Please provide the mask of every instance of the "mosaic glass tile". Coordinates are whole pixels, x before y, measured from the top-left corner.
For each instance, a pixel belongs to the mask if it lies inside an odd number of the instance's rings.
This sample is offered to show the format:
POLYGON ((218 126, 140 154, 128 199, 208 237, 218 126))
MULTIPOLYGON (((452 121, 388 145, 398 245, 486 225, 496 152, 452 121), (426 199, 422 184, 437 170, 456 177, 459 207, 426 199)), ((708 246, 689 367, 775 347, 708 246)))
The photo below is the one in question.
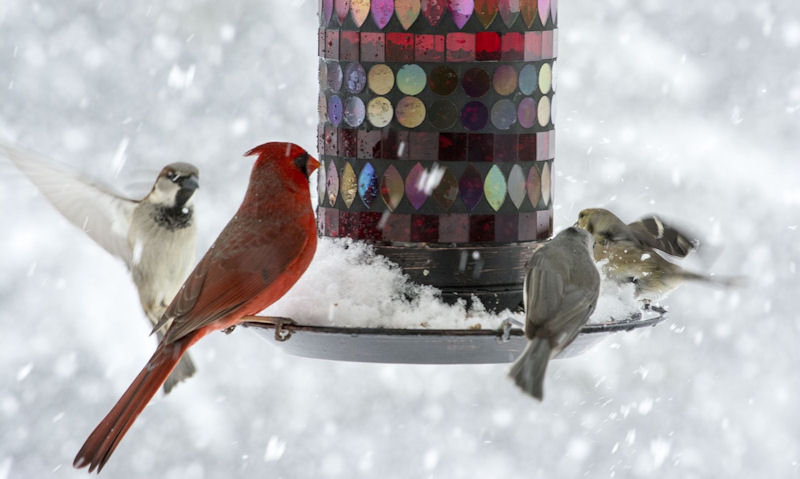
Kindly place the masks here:
POLYGON ((514 162, 518 161, 517 151, 518 149, 518 135, 514 134, 497 134, 494 139, 494 162, 514 162))
POLYGON ((536 160, 541 161, 549 159, 549 136, 547 132, 536 132, 537 142, 536 160))
POLYGON ((539 17, 543 25, 545 25, 549 16, 550 10, 550 0, 538 0, 538 7, 539 17))
POLYGON ((339 227, 340 229, 339 220, 340 211, 333 209, 324 208, 325 212, 324 224, 324 228, 327 235, 333 237, 339 237, 339 227))
POLYGON ((535 65, 533 64, 527 64, 521 68, 518 78, 520 92, 526 95, 530 95, 538 88, 539 82, 539 74, 535 65))
POLYGON ((383 33, 361 32, 360 42, 361 50, 361 61, 366 62, 381 62, 385 61, 385 36, 383 33))
POLYGON ((520 0, 499 0, 499 13, 503 21, 508 28, 510 29, 520 16, 520 0))
POLYGON ((436 128, 440 130, 446 130, 452 128, 454 124, 458 121, 459 113, 458 109, 452 101, 444 99, 434 101, 429 108, 428 117, 431 124, 436 128))
POLYGON ((326 181, 326 172, 327 170, 323 164, 318 170, 317 182, 318 196, 318 204, 324 204, 325 198, 325 192, 327 184, 326 181))
POLYGON ((527 213, 523 212, 519 214, 518 231, 518 236, 520 241, 531 241, 537 239, 537 218, 535 212, 527 213))
POLYGON ((484 181, 484 194, 489 204, 495 211, 499 210, 505 200, 507 189, 505 178, 502 172, 497 165, 493 165, 489 171, 484 181))
POLYGON ((530 169, 527 179, 526 188, 527 186, 528 197, 531 204, 535 209, 539 203, 541 195, 541 179, 538 168, 534 165, 530 169))
POLYGON ((474 131, 483 129, 488 122, 489 117, 489 113, 485 105, 479 101, 471 101, 464 105, 461 112, 461 121, 463 126, 468 129, 474 131))
MULTIPOLYGON (((359 32, 355 31, 343 30, 340 33, 340 54, 339 59, 343 61, 359 61, 360 49, 359 32)), ((324 84, 322 81, 320 84, 324 84)))
POLYGON ((432 27, 436 27, 440 21, 447 8, 447 0, 421 0, 421 10, 423 15, 432 27))
POLYGON ((339 92, 342 86, 343 80, 343 73, 340 64, 337 62, 331 62, 327 64, 327 84, 329 89, 334 92, 339 92))
POLYGON ((394 0, 371 0, 371 5, 370 9, 372 17, 378 28, 381 30, 387 25, 394 12, 394 0))
POLYGON ((468 133, 468 161, 473 162, 492 162, 494 158, 494 141, 495 135, 487 133, 468 133))
POLYGON ((495 70, 492 82, 494 88, 497 93, 504 96, 509 95, 515 92, 517 88, 517 73, 514 67, 510 65, 502 65, 495 70))
POLYGON ((397 106, 395 112, 398 122, 406 128, 415 128, 421 124, 424 120, 426 115, 426 109, 424 103, 418 98, 411 96, 406 96, 397 102, 397 106))
POLYGON ((365 87, 367 80, 366 72, 360 64, 356 62, 348 63, 344 70, 343 74, 344 78, 344 85, 347 91, 353 94, 359 94, 365 87))
POLYGON ((439 133, 439 160, 444 161, 465 161, 467 156, 467 134, 459 133, 439 133))
POLYGON ((536 239, 541 240, 547 239, 550 234, 552 230, 552 210, 543 210, 536 212, 537 226, 537 235, 536 239))
POLYGON ((385 221, 382 230, 382 237, 384 240, 391 241, 406 242, 410 241, 410 226, 411 214, 390 214, 385 221))
POLYGON ((437 160, 439 157, 439 132, 409 132, 409 159, 416 160, 437 160))
POLYGON ((474 4, 473 0, 448 0, 448 6, 451 13, 451 18, 458 28, 458 29, 462 29, 472 15, 474 8, 474 4))
POLYGON ((539 101, 537 116, 539 125, 543 127, 549 123, 550 117, 550 101, 548 96, 542 96, 539 101))
POLYGON ((551 176, 550 165, 549 163, 545 163, 542 169, 541 176, 541 193, 543 202, 545 206, 549 205, 551 197, 551 176))
POLYGON ((361 129, 357 131, 358 143, 358 158, 381 158, 381 130, 367 130, 361 129))
POLYGON ((331 123, 338 126, 342 120, 343 110, 343 105, 340 97, 336 95, 332 95, 328 102, 328 118, 331 123))
POLYGON ((467 33, 450 33, 446 35, 446 58, 447 62, 470 62, 475 60, 475 35, 467 33))
POLYGON ((551 86, 551 75, 552 71, 549 63, 544 63, 541 67, 539 73, 538 81, 539 89, 543 94, 547 94, 550 90, 551 86))
POLYGON ((519 161, 535 161, 537 158, 536 154, 537 152, 537 137, 535 133, 530 134, 520 134, 518 137, 518 157, 519 161))
POLYGON ((551 18, 554 24, 557 22, 557 10, 558 0, 551 0, 551 18))
POLYGON ((548 30, 542 32, 542 58, 554 58, 555 54, 554 43, 554 30, 548 30))
POLYGON ((518 215, 514 214, 499 214, 494 216, 495 228, 494 241, 501 242, 514 242, 518 241, 518 215))
POLYGON ((336 127, 327 123, 324 127, 323 134, 324 141, 323 142, 323 148, 324 154, 329 155, 338 155, 338 136, 336 133, 336 127))
POLYGON ((328 117, 327 97, 324 93, 320 92, 318 100, 318 107, 319 121, 323 123, 327 121, 328 117))
POLYGON ((343 120, 347 125, 354 128, 360 126, 364 120, 366 112, 365 106, 362 100, 358 97, 353 96, 348 98, 344 101, 343 120))
POLYGON ((496 32, 479 32, 475 34, 475 42, 476 46, 475 53, 475 59, 478 61, 499 61, 501 58, 501 45, 500 34, 496 32))
POLYGON ((506 61, 518 61, 523 60, 524 56, 525 45, 524 34, 517 32, 509 32, 501 36, 501 60, 506 61))
POLYGON ((425 173, 425 168, 418 162, 417 162, 406 177, 405 184, 406 197, 413 207, 418 210, 425 202, 427 200, 428 196, 425 191, 421 188, 422 184, 422 177, 425 173))
POLYGON ((420 0, 395 0, 395 9, 396 15, 402 27, 407 31, 417 19, 421 11, 421 4, 420 0))
POLYGON ((370 11, 370 0, 351 0, 351 15, 354 22, 357 28, 361 28, 365 21, 369 15, 370 11))
POLYGON ((411 241, 418 242, 437 242, 439 234, 439 217, 435 215, 417 215, 411 214, 411 241))
POLYGON ((418 65, 414 64, 407 64, 399 68, 397 72, 396 81, 398 89, 403 93, 407 95, 416 95, 424 90, 427 80, 425 71, 418 65))
POLYGON ((322 0, 322 14, 324 25, 328 25, 332 17, 333 12, 334 8, 334 0, 322 0))
POLYGON ((512 202, 516 208, 520 208, 526 195, 526 179, 520 164, 514 164, 510 171, 507 182, 508 194, 512 202))
POLYGON ((541 32, 525 32, 524 37, 524 55, 523 57, 524 61, 534 61, 542 59, 542 37, 541 32))
POLYGON ((360 239, 376 241, 382 239, 382 233, 379 227, 382 217, 382 212, 360 212, 351 214, 357 215, 356 230, 360 239))
POLYGON ((390 123, 394 114, 391 102, 384 97, 373 97, 367 105, 367 117, 372 125, 378 128, 382 128, 390 123))
POLYGON ((332 59, 339 59, 339 30, 326 30, 325 35, 325 57, 332 59))
POLYGON ((472 215, 469 217, 470 223, 470 230, 469 237, 471 242, 488 242, 494 240, 494 229, 495 215, 472 215))
POLYGON ((358 130, 345 128, 339 128, 339 149, 340 155, 344 157, 353 158, 357 156, 358 148, 357 149, 358 143, 357 134, 358 130))
POLYGON ((390 92, 394 85, 394 74, 392 70, 388 65, 382 64, 376 64, 370 68, 368 76, 368 88, 378 95, 384 95, 390 92))
POLYGON ((475 13, 484 28, 488 28, 497 16, 498 10, 498 0, 475 0, 474 3, 475 13))
POLYGON ((362 201, 368 209, 378 196, 378 179, 374 168, 368 161, 362 169, 358 179, 358 191, 362 201))
POLYGON ((330 161, 327 172, 326 179, 326 188, 328 195, 328 202, 330 206, 334 206, 339 193, 339 176, 338 171, 334 162, 330 161))
POLYGON ((407 159, 409 150, 408 144, 409 132, 404 130, 392 129, 384 129, 381 133, 381 158, 392 159, 407 159))
POLYGON ((439 183, 432 193, 433 198, 442 210, 448 210, 454 203, 458 196, 458 181, 450 168, 446 168, 439 183))
POLYGON ((350 8, 350 0, 334 0, 334 8, 339 25, 342 25, 349 12, 350 8))
POLYGON ((345 165, 339 178, 340 184, 340 191, 341 197, 348 209, 352 204, 356 196, 358 188, 358 182, 353 168, 348 161, 345 165))
POLYGON ((492 106, 491 115, 492 124, 499 130, 508 130, 512 125, 516 123, 517 117, 517 109, 513 102, 507 99, 504 99, 497 102, 492 106))
POLYGON ((482 68, 474 67, 465 72, 462 77, 462 86, 466 94, 472 97, 480 97, 489 91, 492 82, 490 74, 482 68))
POLYGON ((530 29, 533 23, 537 16, 537 0, 521 0, 520 4, 521 14, 525 25, 530 29))
POLYGON ((524 128, 528 129, 533 127, 537 120, 537 105, 536 101, 529 97, 525 97, 520 102, 517 109, 518 120, 520 125, 524 128))
POLYGON ((436 94, 444 96, 448 95, 454 91, 458 85, 458 76, 454 69, 447 66, 437 66, 431 70, 428 81, 429 87, 436 94))
POLYGON ((385 39, 386 43, 385 57, 385 61, 390 62, 412 62, 414 59, 414 35, 410 33, 400 32, 394 32, 390 33, 386 33, 385 39))
POLYGON ((454 243, 464 243, 469 241, 469 215, 465 214, 443 214, 439 216, 439 241, 445 243, 453 242, 454 243))
POLYGON ((390 165, 386 170, 381 178, 380 187, 381 197, 384 203, 390 211, 394 211, 400 203, 404 195, 404 183, 402 177, 394 165, 390 165))
POLYGON ((445 39, 444 35, 423 34, 417 34, 415 37, 415 60, 418 62, 443 62, 445 57, 445 39))
POLYGON ((483 196, 483 181, 481 175, 472 164, 469 164, 459 180, 459 188, 461 199, 468 210, 472 210, 480 201, 483 196))

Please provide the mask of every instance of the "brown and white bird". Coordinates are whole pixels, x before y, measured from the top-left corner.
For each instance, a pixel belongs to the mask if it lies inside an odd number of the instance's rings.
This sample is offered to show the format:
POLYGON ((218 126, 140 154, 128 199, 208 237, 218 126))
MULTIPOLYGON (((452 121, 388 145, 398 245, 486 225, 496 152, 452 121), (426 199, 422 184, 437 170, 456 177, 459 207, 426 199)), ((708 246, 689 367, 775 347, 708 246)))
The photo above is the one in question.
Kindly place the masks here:
MULTIPOLYGON (((4 153, 66 219, 85 232, 98 244, 111 254, 121 259, 131 272, 143 310, 152 324, 156 324, 194 266, 196 245, 196 225, 194 216, 193 197, 198 185, 198 169, 191 164, 179 162, 167 165, 160 172, 149 194, 139 201, 121 197, 76 175, 51 166, 44 157, 0 143, 0 153, 4 153)), ((185 356, 163 387, 168 393, 177 383, 193 375, 196 369, 190 358, 185 356)))
POLYGON ((587 232, 574 226, 562 231, 554 238, 535 251, 528 263, 523 292, 525 308, 525 334, 529 342, 521 355, 511 367, 509 375, 522 390, 540 401, 543 397, 543 380, 549 360, 573 341, 593 313, 599 296, 600 276, 592 257, 593 238, 587 232))
POLYGON ((686 270, 662 257, 656 249, 677 257, 684 257, 697 246, 698 241, 676 227, 665 223, 656 216, 647 217, 627 225, 610 211, 600 208, 583 209, 579 214, 576 225, 592 234, 594 238, 594 257, 597 262, 602 262, 602 269, 608 278, 619 283, 634 283, 636 297, 648 303, 663 297, 688 279, 729 286, 739 283, 737 279, 716 278, 686 270))

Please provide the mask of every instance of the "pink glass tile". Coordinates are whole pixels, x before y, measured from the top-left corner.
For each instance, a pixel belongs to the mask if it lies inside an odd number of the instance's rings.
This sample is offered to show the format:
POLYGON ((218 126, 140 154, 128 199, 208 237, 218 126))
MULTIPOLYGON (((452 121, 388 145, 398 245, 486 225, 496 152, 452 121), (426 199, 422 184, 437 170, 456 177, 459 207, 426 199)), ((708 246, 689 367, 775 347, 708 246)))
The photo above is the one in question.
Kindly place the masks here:
POLYGON ((370 6, 371 15, 378 28, 382 30, 388 23, 394 12, 394 0, 371 0, 371 8, 370 6))
POLYGON ((558 23, 557 22, 557 20, 558 0, 551 0, 551 18, 554 24, 558 23))
POLYGON ((415 37, 415 62, 444 62, 445 40, 444 35, 418 34, 415 37))
POLYGON ((524 57, 524 61, 534 61, 542 59, 542 32, 525 32, 524 57))
POLYGON ((385 61, 390 62, 414 62, 414 35, 410 33, 394 32, 392 33, 386 33, 385 39, 386 43, 385 48, 385 61))
POLYGON ((501 59, 504 61, 520 61, 524 59, 525 39, 523 33, 513 32, 502 34, 501 41, 501 59))
POLYGON ((327 171, 326 180, 326 184, 328 204, 331 206, 335 206, 336 200, 338 196, 340 187, 338 170, 334 162, 331 160, 327 171))
POLYGON ((420 188, 420 180, 425 171, 425 170, 420 163, 416 163, 407 176, 405 182, 406 197, 411 204, 415 209, 419 209, 424 204, 428 197, 428 195, 424 190, 420 188))
POLYGON ((449 33, 446 37, 446 56, 447 62, 469 62, 475 60, 475 34, 467 33, 449 33))
POLYGON ((529 241, 536 240, 537 236, 537 219, 536 212, 529 213, 520 213, 518 217, 518 235, 519 241, 529 241))
POLYGON ((496 32, 477 32, 475 40, 475 59, 478 61, 496 61, 501 59, 501 47, 500 34, 496 32))
POLYGON ((318 57, 326 57, 326 32, 324 28, 320 28, 318 31, 318 57))
POLYGON ((407 214, 397 214, 391 213, 385 220, 382 231, 382 239, 388 241, 409 242, 411 237, 410 232, 411 215, 407 214))
POLYGON ((555 158, 556 148, 556 143, 555 139, 556 131, 551 129, 548 133, 548 137, 549 149, 548 159, 552 159, 555 158))
POLYGON ((543 132, 539 132, 536 134, 537 138, 537 148, 536 157, 537 161, 547 160, 549 155, 549 135, 547 131, 543 132))
POLYGON ((439 216, 439 242, 448 243, 465 243, 469 241, 469 215, 465 214, 444 214, 439 216))
POLYGON ((448 6, 451 13, 451 17, 458 28, 459 29, 463 28, 473 13, 474 8, 474 4, 473 0, 448 0, 448 6))
POLYGON ((340 44, 339 59, 345 61, 359 61, 359 52, 360 48, 359 43, 359 32, 344 30, 340 30, 340 44))
POLYGON ((409 132, 409 159, 414 160, 439 160, 439 133, 435 132, 409 132))
POLYGON ((381 154, 381 130, 358 130, 357 134, 358 144, 358 158, 368 159, 375 158, 380 158, 381 154))
POLYGON ((383 33, 361 32, 360 45, 361 43, 361 60, 365 62, 385 62, 385 36, 383 33))
POLYGON ((338 59, 339 57, 339 30, 326 30, 325 58, 338 59))
POLYGON ((536 239, 541 240, 549 238, 552 233, 552 210, 548 210, 536 211, 536 226, 537 234, 536 239))
POLYGON ((329 24, 331 20, 334 8, 334 0, 322 0, 322 16, 325 27, 329 24))
POLYGON ((324 134, 324 151, 326 155, 338 156, 338 139, 337 130, 334 126, 330 125, 325 125, 324 134))
POLYGON ((538 7, 539 17, 541 21, 542 25, 546 25, 549 16, 550 10, 550 0, 538 0, 538 7))
POLYGON ((339 25, 342 25, 349 12, 350 8, 350 0, 334 0, 334 8, 337 18, 339 25))
POLYGON ((546 30, 541 32, 542 36, 542 46, 541 55, 543 59, 548 59, 554 57, 553 43, 553 30, 546 30))
POLYGON ((519 219, 517 214, 500 214, 495 216, 495 233, 494 241, 501 242, 514 242, 518 241, 519 231, 519 219))

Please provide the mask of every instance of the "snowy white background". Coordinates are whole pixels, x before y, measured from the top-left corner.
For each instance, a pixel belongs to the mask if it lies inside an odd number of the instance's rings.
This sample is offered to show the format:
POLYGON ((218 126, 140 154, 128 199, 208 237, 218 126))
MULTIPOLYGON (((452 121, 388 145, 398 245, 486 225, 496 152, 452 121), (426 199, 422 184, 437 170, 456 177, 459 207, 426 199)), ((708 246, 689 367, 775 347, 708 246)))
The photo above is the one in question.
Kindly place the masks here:
MULTIPOLYGON (((572 223, 580 207, 609 206, 628 221, 653 210, 684 221, 726 247, 712 267, 716 273, 750 274, 750 288, 726 293, 700 285, 682 288, 669 298, 670 321, 654 329, 615 336, 583 356, 551 364, 543 405, 519 394, 505 376, 506 366, 405 366, 336 363, 290 357, 250 331, 211 335, 192 349, 201 371, 168 397, 157 396, 127 436, 102 474, 106 477, 217 478, 230 477, 341 478, 372 477, 797 477, 800 473, 798 266, 800 259, 800 124, 800 6, 796 2, 657 0, 561 0, 558 73, 557 228, 572 223)), ((181 159, 200 166, 202 187, 198 199, 201 254, 238 206, 252 162, 240 154, 265 140, 291 140, 313 150, 316 130, 316 3, 308 0, 114 2, 1 0, 0 5, 0 134, 124 191, 141 193, 163 164, 181 159)), ((126 270, 58 215, 23 177, 4 159, 0 163, 0 451, 0 478, 85 477, 70 466, 78 447, 149 357, 154 347, 126 270)))

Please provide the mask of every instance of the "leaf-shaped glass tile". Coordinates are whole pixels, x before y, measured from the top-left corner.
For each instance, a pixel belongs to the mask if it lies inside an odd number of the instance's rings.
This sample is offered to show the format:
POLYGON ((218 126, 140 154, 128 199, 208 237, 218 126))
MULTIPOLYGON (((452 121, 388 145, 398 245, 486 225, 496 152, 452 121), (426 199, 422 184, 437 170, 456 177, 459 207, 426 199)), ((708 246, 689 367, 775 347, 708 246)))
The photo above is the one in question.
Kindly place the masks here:
POLYGON ((342 198, 348 208, 352 205, 357 193, 358 185, 355 173, 349 162, 348 161, 343 169, 340 179, 340 190, 342 198))

